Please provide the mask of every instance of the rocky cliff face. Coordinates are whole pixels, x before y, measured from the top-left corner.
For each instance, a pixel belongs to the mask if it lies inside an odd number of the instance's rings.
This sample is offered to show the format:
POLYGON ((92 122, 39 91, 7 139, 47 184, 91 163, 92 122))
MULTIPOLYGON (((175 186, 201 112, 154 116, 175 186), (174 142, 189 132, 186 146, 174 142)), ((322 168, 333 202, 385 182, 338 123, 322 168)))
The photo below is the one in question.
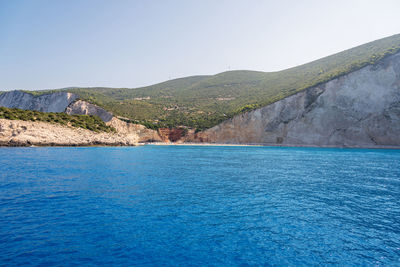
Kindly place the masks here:
POLYGON ((34 96, 28 93, 20 91, 9 91, 11 92, 6 92, 0 95, 0 106, 11 108, 16 108, 30 110, 36 110, 44 112, 64 112, 67 106, 69 105, 77 99, 77 95, 67 92, 59 92, 38 96, 34 96))
POLYGON ((35 110, 45 112, 64 112, 68 114, 89 115, 94 115, 100 117, 103 121, 108 122, 113 118, 113 114, 95 105, 82 100, 78 100, 78 96, 75 94, 67 92, 58 92, 36 96, 20 91, 10 91, 0 95, 0 106, 11 108, 16 108, 28 110, 35 110))
POLYGON ((361 147, 400 146, 400 54, 395 54, 372 66, 367 66, 359 70, 315 87, 308 89, 267 106, 235 117, 205 131, 189 137, 187 141, 219 143, 253 143, 283 145, 340 146, 361 147))

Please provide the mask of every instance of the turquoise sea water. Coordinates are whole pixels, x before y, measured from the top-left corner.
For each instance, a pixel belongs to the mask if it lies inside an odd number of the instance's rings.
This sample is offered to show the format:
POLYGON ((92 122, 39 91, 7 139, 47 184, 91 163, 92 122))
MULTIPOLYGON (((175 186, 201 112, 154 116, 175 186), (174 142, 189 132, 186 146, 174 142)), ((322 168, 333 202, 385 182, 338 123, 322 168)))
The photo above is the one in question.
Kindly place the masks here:
POLYGON ((203 265, 223 266, 252 265, 396 265, 400 265, 400 150, 388 150, 246 147, 148 146, 109 148, 96 147, 86 148, 0 148, 0 265, 12 266, 19 265, 164 265, 203 265))

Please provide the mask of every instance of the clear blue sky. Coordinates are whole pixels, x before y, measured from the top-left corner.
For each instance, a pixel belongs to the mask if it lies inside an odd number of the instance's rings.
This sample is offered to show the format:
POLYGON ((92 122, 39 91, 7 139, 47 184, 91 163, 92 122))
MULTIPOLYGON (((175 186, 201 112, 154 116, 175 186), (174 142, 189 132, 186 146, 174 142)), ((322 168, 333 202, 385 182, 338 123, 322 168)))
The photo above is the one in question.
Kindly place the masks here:
POLYGON ((380 38, 400 33, 400 1, 337 0, 333 1, 307 0, 302 1, 286 0, 275 1, 195 0, 126 1, 122 0, 0 0, 0 90, 25 89, 44 89, 81 86, 135 87, 152 84, 174 78, 203 74, 214 74, 228 70, 243 69, 266 71, 275 71, 301 64, 380 38))

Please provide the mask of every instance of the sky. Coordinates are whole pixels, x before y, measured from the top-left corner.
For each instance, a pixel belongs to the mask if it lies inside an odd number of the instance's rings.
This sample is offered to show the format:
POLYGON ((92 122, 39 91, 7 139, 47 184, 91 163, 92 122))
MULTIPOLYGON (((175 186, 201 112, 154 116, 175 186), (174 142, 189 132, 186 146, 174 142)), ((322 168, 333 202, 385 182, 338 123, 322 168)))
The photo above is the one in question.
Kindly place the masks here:
POLYGON ((337 0, 333 1, 307 0, 298 1, 292 0, 261 1, 253 0, 158 0, 112 0, 0 0, 0 90, 22 89, 27 90, 51 89, 76 86, 83 87, 92 87, 96 86, 133 88, 153 84, 171 79, 195 75, 209 75, 231 70, 277 71, 309 62, 358 45, 395 34, 400 33, 400 0, 337 0))

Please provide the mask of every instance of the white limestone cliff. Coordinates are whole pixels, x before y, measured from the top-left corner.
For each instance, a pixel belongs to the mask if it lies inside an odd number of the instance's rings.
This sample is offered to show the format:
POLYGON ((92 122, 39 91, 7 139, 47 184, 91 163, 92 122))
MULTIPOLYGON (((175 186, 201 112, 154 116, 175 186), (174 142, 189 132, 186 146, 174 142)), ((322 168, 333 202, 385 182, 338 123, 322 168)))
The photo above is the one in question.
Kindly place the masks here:
POLYGON ((11 91, 0 94, 0 106, 11 108, 16 108, 30 110, 35 110, 43 112, 64 112, 67 106, 74 102, 78 96, 75 94, 67 92, 58 92, 35 96, 31 94, 20 91, 11 91))
POLYGON ((253 143, 269 145, 287 145, 365 147, 400 147, 400 53, 385 58, 375 65, 370 65, 363 68, 320 85, 308 89, 264 107, 250 112, 238 115, 212 128, 189 137, 187 141, 219 143, 253 143))
POLYGON ((65 113, 72 115, 74 114, 81 115, 92 115, 100 117, 104 122, 109 122, 113 118, 113 114, 98 106, 87 102, 82 100, 78 100, 68 105, 65 109, 65 113))

